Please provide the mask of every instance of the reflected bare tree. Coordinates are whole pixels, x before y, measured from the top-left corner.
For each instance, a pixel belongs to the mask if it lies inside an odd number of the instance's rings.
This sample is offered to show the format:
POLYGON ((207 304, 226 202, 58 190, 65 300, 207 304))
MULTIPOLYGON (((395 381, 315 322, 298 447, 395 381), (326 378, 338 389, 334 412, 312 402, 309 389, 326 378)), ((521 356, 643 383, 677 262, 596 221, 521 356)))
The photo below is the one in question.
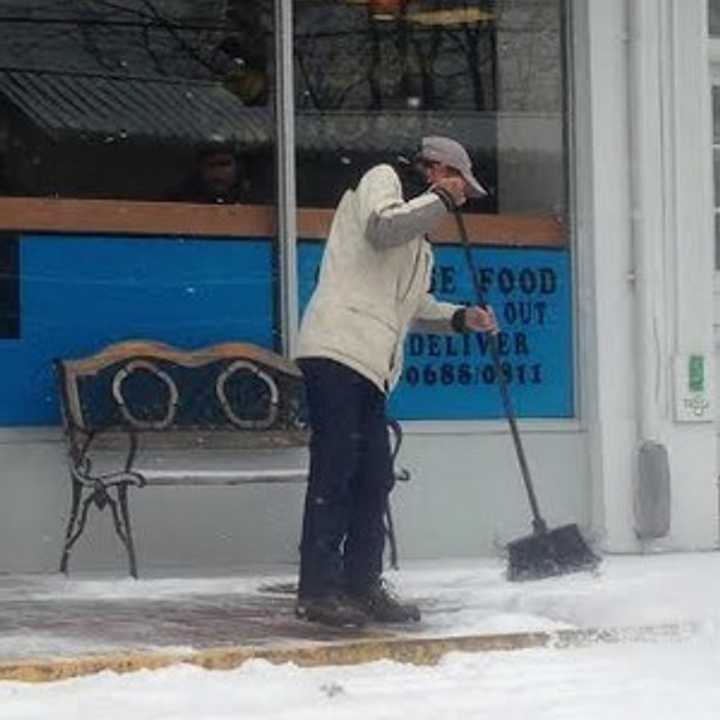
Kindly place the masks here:
POLYGON ((233 0, 27 0, 3 0, 0 4, 0 39, 5 50, 0 49, 0 67, 71 73, 76 72, 151 77, 227 80, 229 90, 244 90, 253 102, 266 102, 271 67, 269 49, 272 38, 272 0, 260 0, 250 3, 233 0))
POLYGON ((299 108, 327 110, 381 110, 400 109, 493 111, 499 109, 556 111, 561 107, 563 88, 559 70, 562 66, 562 0, 413 0, 395 3, 396 11, 377 16, 371 3, 339 3, 328 0, 309 0, 296 5, 295 45, 299 108))
MULTIPOLYGON (((345 5, 313 2, 296 7, 295 50, 300 86, 300 106, 326 110, 370 109, 374 110, 407 108, 432 110, 446 108, 490 110, 495 108, 494 24, 486 20, 478 21, 469 15, 466 21, 435 23, 426 19, 431 14, 459 8, 467 3, 449 3, 445 0, 431 0, 426 2, 398 3, 396 15, 377 15, 371 4, 345 5)), ((492 0, 472 4, 477 8, 492 6, 492 0)))

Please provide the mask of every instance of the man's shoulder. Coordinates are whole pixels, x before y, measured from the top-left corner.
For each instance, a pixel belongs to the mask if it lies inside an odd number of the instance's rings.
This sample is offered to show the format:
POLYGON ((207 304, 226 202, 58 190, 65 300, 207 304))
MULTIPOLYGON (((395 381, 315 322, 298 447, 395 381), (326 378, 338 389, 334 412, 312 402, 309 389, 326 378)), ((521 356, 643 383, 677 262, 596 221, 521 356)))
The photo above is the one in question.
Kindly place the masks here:
POLYGON ((400 187, 401 184, 399 176, 395 168, 388 163, 379 163, 368 169, 361 179, 358 185, 358 190, 362 193, 365 189, 379 185, 394 186, 400 187))
POLYGON ((362 179, 378 177, 393 177, 397 178, 398 176, 397 170, 389 163, 378 163, 370 168, 363 177, 362 179))

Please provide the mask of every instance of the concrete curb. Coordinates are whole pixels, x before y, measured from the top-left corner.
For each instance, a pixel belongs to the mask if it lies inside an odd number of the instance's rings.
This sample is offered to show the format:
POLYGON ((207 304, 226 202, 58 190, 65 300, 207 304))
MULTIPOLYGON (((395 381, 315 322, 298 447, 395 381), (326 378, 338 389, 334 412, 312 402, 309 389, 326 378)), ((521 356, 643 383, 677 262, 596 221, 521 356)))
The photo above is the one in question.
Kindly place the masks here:
POLYGON ((599 643, 646 642, 687 637, 698 630, 693 624, 667 624, 652 626, 599 629, 575 629, 550 632, 530 632, 489 635, 414 638, 386 636, 357 640, 316 643, 258 646, 235 646, 183 652, 144 652, 130 651, 104 655, 0 661, 0 680, 28 682, 50 682, 107 671, 126 673, 144 669, 153 670, 185 662, 212 670, 234 669, 250 659, 262 659, 274 664, 293 663, 303 667, 358 664, 384 659, 419 665, 433 665, 449 652, 469 652, 510 651, 543 647, 569 648, 599 643))

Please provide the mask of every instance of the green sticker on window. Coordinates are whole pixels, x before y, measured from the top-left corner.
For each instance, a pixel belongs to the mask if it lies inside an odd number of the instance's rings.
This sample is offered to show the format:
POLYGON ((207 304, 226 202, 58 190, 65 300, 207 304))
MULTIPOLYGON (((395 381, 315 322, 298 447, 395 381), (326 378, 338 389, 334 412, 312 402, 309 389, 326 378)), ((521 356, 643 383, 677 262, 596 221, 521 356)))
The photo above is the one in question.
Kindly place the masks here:
POLYGON ((701 355, 690 355, 688 362, 688 387, 690 392, 704 392, 704 357, 701 355))

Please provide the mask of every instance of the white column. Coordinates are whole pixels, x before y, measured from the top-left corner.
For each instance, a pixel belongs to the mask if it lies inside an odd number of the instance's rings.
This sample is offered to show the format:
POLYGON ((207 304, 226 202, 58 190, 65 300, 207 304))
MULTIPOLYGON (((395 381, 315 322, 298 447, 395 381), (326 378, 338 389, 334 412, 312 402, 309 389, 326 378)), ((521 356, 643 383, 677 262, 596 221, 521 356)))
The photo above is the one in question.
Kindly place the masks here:
POLYGON ((574 4, 575 133, 576 181, 576 245, 578 289, 577 321, 581 414, 588 431, 588 446, 593 486, 593 533, 606 551, 632 551, 638 548, 633 528, 632 487, 637 436, 634 355, 634 292, 630 277, 632 268, 630 204, 629 132, 627 110, 627 49, 625 0, 591 0, 574 4))
POLYGON ((296 191, 294 82, 293 66, 293 20, 292 3, 284 0, 277 0, 275 4, 275 58, 276 72, 275 113, 277 121, 276 155, 278 182, 277 235, 279 253, 280 283, 280 326, 283 355, 292 356, 295 349, 298 330, 297 264, 296 191))
POLYGON ((587 425, 593 480, 595 532, 608 552, 713 548, 717 539, 717 504, 714 429, 712 407, 701 418, 684 411, 689 394, 687 372, 689 355, 702 356, 705 366, 703 398, 712 398, 713 359, 711 181, 707 59, 705 53, 705 0, 591 0, 577 5, 575 43, 578 188, 577 207, 580 363, 582 414, 587 425), (638 477, 638 449, 648 439, 666 446, 669 455, 671 510, 669 533, 664 538, 642 543, 636 539, 632 492, 638 477))

